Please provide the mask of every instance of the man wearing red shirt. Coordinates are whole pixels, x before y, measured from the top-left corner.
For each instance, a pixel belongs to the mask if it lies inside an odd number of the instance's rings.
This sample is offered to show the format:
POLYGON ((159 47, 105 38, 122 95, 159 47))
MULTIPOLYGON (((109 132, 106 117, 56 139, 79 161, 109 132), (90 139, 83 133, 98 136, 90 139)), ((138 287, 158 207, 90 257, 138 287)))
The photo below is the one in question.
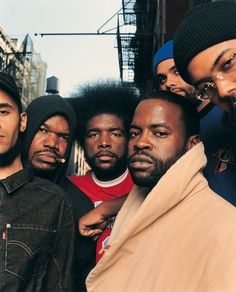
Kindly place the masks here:
MULTIPOLYGON (((93 203, 94 207, 98 206, 101 202, 121 197, 127 194, 134 185, 127 167, 127 146, 129 125, 135 108, 139 100, 136 89, 128 87, 123 87, 120 83, 114 82, 104 82, 86 86, 79 91, 79 96, 67 99, 72 105, 76 112, 78 125, 76 138, 84 150, 86 160, 91 169, 84 176, 73 175, 69 178, 78 188, 78 206, 79 204, 79 196, 84 195, 93 203)), ((96 244, 96 261, 98 261, 102 254, 102 249, 106 246, 114 219, 109 219, 109 227, 103 231, 96 244)), ((91 241, 90 237, 83 240, 91 241)), ((84 208, 80 203, 80 209, 84 208)))

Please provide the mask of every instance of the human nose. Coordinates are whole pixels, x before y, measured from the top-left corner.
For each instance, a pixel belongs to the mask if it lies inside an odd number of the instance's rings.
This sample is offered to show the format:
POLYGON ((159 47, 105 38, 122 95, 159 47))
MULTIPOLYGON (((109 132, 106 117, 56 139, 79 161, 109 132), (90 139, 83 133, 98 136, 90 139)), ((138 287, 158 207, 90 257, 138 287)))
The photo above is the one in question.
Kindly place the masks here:
POLYGON ((230 83, 231 82, 222 76, 221 75, 217 75, 217 78, 215 78, 214 83, 215 83, 215 87, 217 94, 221 99, 228 98, 231 94, 232 90, 234 90, 234 84, 230 83))
POLYGON ((167 76, 166 82, 165 85, 166 89, 169 90, 174 86, 176 86, 176 78, 173 76, 167 76))
POLYGON ((99 148, 111 148, 111 143, 109 134, 105 133, 103 133, 100 138, 99 141, 99 148))
POLYGON ((140 135, 135 141, 134 146, 134 150, 148 150, 152 149, 152 145, 149 140, 148 135, 147 133, 144 133, 140 135))
POLYGON ((58 151, 59 147, 59 140, 58 136, 54 133, 48 133, 44 143, 46 147, 48 147, 52 149, 57 149, 58 151))

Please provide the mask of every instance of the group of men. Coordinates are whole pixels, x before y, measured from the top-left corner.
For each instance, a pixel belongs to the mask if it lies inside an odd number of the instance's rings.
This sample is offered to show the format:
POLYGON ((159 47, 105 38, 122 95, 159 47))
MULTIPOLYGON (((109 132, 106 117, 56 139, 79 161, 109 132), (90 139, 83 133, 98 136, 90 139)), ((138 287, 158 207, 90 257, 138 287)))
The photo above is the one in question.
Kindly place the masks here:
POLYGON ((210 99, 206 100, 201 100, 197 99, 197 90, 190 84, 185 82, 181 77, 175 65, 173 48, 174 44, 172 39, 161 47, 154 56, 153 64, 153 68, 157 85, 158 88, 167 91, 174 92, 190 100, 196 106, 200 116, 200 130, 199 135, 204 144, 206 154, 208 162, 204 170, 204 173, 208 180, 209 184, 212 189, 234 205, 236 205, 236 198, 235 194, 236 186, 235 175, 236 169, 232 162, 232 155, 230 147, 230 134, 226 127, 222 124, 222 118, 224 114, 223 110, 211 102, 210 99))
MULTIPOLYGON (((27 114, 22 112, 21 99, 16 85, 12 77, 4 73, 0 73, 0 179, 1 201, 1 233, 0 256, 1 260, 0 271, 0 291, 68 291, 73 288, 75 267, 75 241, 77 232, 71 204, 63 190, 55 184, 45 179, 36 176, 20 154, 25 141, 23 137, 27 127, 27 114)), ((49 145, 47 149, 43 147, 35 151, 36 155, 31 152, 30 156, 37 158, 45 165, 57 166, 58 151, 49 145)), ((51 136, 56 136, 59 146, 61 138, 57 130, 53 130, 46 124, 40 127, 39 132, 44 134, 48 131, 51 136)), ((68 136, 68 126, 66 126, 63 135, 68 136)))
MULTIPOLYGON (((30 217, 24 209, 27 218, 22 218, 28 236, 24 240, 24 234, 19 225, 23 239, 14 245, 22 245, 22 249, 29 250, 29 261, 24 264, 24 258, 19 257, 19 261, 24 267, 24 271, 28 275, 26 280, 19 275, 19 284, 15 279, 16 275, 3 267, 2 274, 10 273, 9 283, 1 282, 1 289, 10 289, 24 291, 55 291, 85 291, 85 278, 100 256, 99 250, 103 247, 112 228, 107 228, 99 239, 97 244, 91 239, 78 236, 75 226, 79 218, 104 200, 110 199, 125 195, 133 188, 133 182, 127 168, 127 151, 128 131, 133 112, 139 100, 137 92, 116 82, 107 82, 85 87, 80 96, 67 100, 57 95, 41 96, 32 101, 26 109, 25 113, 21 114, 20 96, 14 80, 8 75, 0 72, 0 89, 3 97, 7 94, 10 100, 19 104, 19 115, 25 123, 16 145, 9 145, 8 151, 4 147, 1 162, 6 161, 6 168, 13 168, 9 159, 11 153, 17 153, 18 159, 21 163, 19 169, 14 169, 14 175, 11 181, 7 173, 3 178, 12 182, 17 174, 23 167, 42 179, 39 187, 42 193, 36 192, 34 188, 30 190, 40 197, 33 205, 28 207, 33 211, 30 217), (85 175, 78 177, 74 175, 68 178, 66 174, 73 140, 75 136, 83 147, 86 159, 92 170, 85 175), (44 256, 39 251, 42 245, 42 250, 46 253, 42 276, 31 278, 30 269, 37 265, 37 258, 44 256), (45 230, 42 240, 28 230, 35 229, 49 230, 54 236, 49 245, 45 240, 47 235, 45 230), (58 207, 56 197, 60 195, 63 204, 68 204, 66 216, 58 207), (58 191, 57 196, 47 204, 48 199, 44 193, 48 192, 53 196, 58 191), (32 250, 30 246, 32 238, 38 243, 32 250), (36 217, 35 213, 45 217, 45 222, 36 217), (65 234, 59 229, 67 228, 65 234), (52 267, 47 263, 52 260, 52 267), (42 223, 36 225, 35 220, 42 223), (76 116, 72 106, 76 109, 76 116), (47 183, 43 186, 46 177, 47 183), (26 115, 28 126, 26 128, 26 115)), ((12 120, 12 118, 5 108, 7 104, 4 99, 1 101, 3 117, 12 120)), ((9 245, 9 231, 3 228, 6 247, 1 250, 6 252, 9 245)), ((3 225, 14 227, 14 217, 7 219, 3 216, 3 225)), ((1 128, 12 130, 6 122, 1 128)), ((17 203, 16 208, 23 207, 26 202, 22 201, 21 207, 17 203)), ((18 216, 23 216, 19 211, 18 216)), ((26 191, 25 196, 30 194, 26 191)), ((4 252, 2 258, 4 263, 4 252)), ((1 137, 5 135, 3 131, 1 137)), ((0 181, 4 184, 4 180, 0 181)), ((32 200, 36 199, 32 196, 32 200)))
POLYGON ((154 70, 161 91, 140 101, 135 91, 114 82, 85 87, 76 97, 66 100, 56 95, 45 96, 34 99, 23 114, 19 93, 14 80, 4 73, 0 73, 0 174, 1 206, 0 291, 87 291, 195 291, 235 291, 236 247, 235 172, 235 152, 236 47, 236 1, 218 1, 197 6, 188 12, 177 30, 175 39, 159 50, 154 58, 154 70), (91 170, 84 176, 65 176, 74 137, 80 142, 91 170), (120 210, 115 220, 110 218, 120 210), (80 217, 78 228, 82 235, 78 235, 77 222, 80 217), (203 103, 194 102, 197 96, 203 103), (90 237, 99 237, 94 242, 90 237))

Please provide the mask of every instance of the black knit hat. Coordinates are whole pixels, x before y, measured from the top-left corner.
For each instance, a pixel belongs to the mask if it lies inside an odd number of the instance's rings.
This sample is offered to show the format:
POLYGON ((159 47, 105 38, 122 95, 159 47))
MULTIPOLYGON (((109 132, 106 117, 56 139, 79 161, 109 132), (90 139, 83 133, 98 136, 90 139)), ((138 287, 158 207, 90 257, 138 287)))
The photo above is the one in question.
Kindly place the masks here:
POLYGON ((236 39, 236 1, 218 1, 216 2, 211 2, 196 6, 188 11, 185 15, 182 22, 176 32, 174 40, 174 60, 179 72, 181 76, 187 83, 191 83, 187 70, 188 65, 194 56, 206 49, 221 42, 233 39, 236 39))
POLYGON ((22 107, 20 94, 17 86, 12 76, 9 75, 3 72, 0 72, 0 89, 2 90, 11 96, 15 102, 19 110, 19 112, 22 112, 22 107))
POLYGON ((30 103, 26 109, 27 117, 27 128, 23 135, 24 146, 23 149, 23 159, 26 160, 28 159, 28 153, 32 142, 37 132, 42 124, 48 119, 56 115, 61 115, 65 117, 68 122, 69 126, 69 139, 68 144, 64 158, 66 159, 66 163, 60 165, 55 173, 53 181, 57 183, 60 181, 61 177, 65 175, 65 171, 68 164, 69 156, 70 154, 76 127, 76 116, 73 109, 69 103, 65 99, 58 95, 47 95, 45 96, 41 96, 35 99, 30 103))

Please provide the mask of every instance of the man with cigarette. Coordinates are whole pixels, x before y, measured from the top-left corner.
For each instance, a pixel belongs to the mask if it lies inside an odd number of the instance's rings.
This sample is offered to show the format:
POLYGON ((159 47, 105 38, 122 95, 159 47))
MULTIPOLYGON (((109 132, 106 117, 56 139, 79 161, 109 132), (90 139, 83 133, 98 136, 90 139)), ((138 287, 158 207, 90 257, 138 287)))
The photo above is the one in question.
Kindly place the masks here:
MULTIPOLYGON (((23 155, 25 163, 29 163, 33 168, 36 175, 40 177, 48 179, 58 185, 67 193, 68 197, 72 204, 75 219, 77 219, 89 211, 93 208, 93 204, 86 196, 82 194, 76 186, 66 177, 66 173, 76 127, 76 117, 73 109, 67 100, 58 95, 48 95, 39 97, 31 102, 26 109, 28 120, 28 127, 23 137, 24 141, 23 155), (81 207, 83 205, 83 211, 81 207)), ((77 237, 80 254, 76 257, 76 283, 77 291, 85 291, 85 288, 83 271, 80 267, 80 262, 84 263, 84 258, 88 257, 88 250, 92 252, 95 249, 93 241, 87 243, 85 247, 82 241, 77 237), (80 256, 82 253, 82 259, 80 256)))
POLYGON ((25 160, 30 162, 38 176, 43 177, 60 185, 61 180, 65 175, 66 169, 68 165, 71 148, 73 142, 73 138, 76 125, 76 121, 74 112, 70 105, 59 95, 48 95, 39 97, 32 101, 27 108, 26 111, 28 119, 28 126, 24 136, 24 156, 25 160))

